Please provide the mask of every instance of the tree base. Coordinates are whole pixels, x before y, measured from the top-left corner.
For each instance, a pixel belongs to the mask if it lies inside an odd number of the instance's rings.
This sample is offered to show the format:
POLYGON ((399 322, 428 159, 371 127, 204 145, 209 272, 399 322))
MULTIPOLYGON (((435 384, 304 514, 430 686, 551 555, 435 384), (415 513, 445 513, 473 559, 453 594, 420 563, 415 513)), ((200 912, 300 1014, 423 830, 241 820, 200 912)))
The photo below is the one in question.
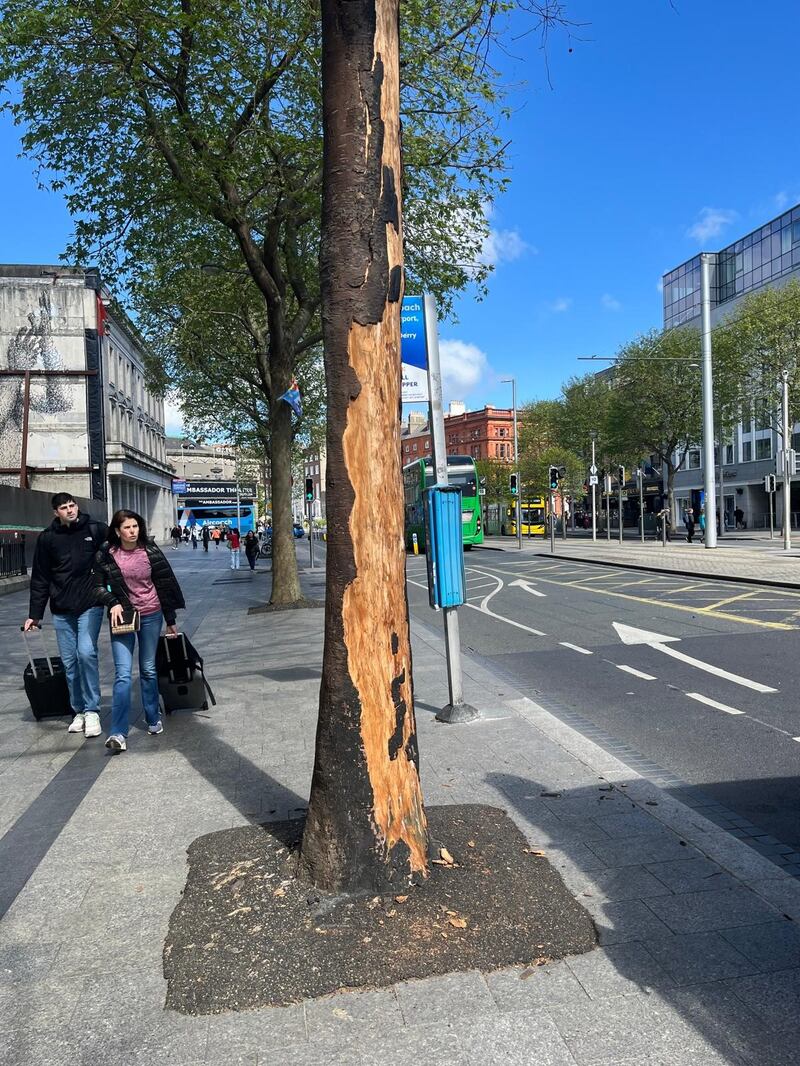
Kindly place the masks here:
POLYGON ((303 820, 237 828, 200 837, 189 848, 189 874, 183 898, 173 913, 164 953, 164 970, 168 983, 166 1006, 182 1013, 198 1015, 289 1004, 347 988, 381 987, 409 979, 476 969, 487 971, 518 964, 530 965, 590 950, 597 945, 595 926, 543 855, 529 847, 525 838, 505 812, 488 806, 467 805, 429 808, 432 865, 430 878, 390 896, 334 895, 320 892, 295 877, 303 820))
POLYGON ((480 718, 480 713, 473 705, 462 702, 455 704, 447 704, 437 713, 435 717, 437 721, 449 724, 460 724, 473 721, 480 718))

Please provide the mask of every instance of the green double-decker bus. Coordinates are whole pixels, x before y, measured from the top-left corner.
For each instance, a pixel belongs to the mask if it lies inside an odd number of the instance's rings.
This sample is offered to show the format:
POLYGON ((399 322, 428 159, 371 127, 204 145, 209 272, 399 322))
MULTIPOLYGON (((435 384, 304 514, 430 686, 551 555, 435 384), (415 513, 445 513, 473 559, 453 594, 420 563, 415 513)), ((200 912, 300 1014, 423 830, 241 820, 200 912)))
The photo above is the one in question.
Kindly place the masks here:
MULTIPOLYGON (((483 543, 484 538, 480 507, 479 482, 474 460, 468 456, 447 456, 447 473, 449 485, 458 487, 461 491, 462 523, 462 538, 465 549, 469 549, 475 544, 483 543)), ((416 460, 403 468, 404 494, 404 521, 406 546, 410 551, 413 547, 413 534, 416 534, 420 551, 425 549, 425 535, 423 497, 425 489, 436 483, 435 473, 432 458, 416 460)))

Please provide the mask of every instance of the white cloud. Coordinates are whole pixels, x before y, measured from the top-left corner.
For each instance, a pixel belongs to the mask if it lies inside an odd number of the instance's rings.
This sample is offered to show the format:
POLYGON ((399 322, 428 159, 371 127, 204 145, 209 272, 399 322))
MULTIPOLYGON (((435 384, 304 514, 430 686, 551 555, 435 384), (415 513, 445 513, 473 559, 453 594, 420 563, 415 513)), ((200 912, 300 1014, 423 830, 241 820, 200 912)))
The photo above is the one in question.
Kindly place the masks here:
POLYGON ((439 345, 440 361, 443 383, 443 392, 447 401, 451 399, 462 399, 472 391, 488 373, 489 365, 485 353, 474 344, 457 340, 441 340, 439 345))
POLYGON ((547 307, 552 313, 563 313, 569 310, 573 302, 571 298, 564 297, 560 297, 547 307))
POLYGON ((184 432, 182 415, 176 396, 165 398, 164 408, 165 430, 167 435, 172 436, 181 436, 184 432))
POLYGON ((498 263, 515 261, 528 252, 537 254, 537 250, 529 245, 527 243, 516 229, 498 229, 490 228, 489 232, 484 241, 479 258, 480 263, 497 267, 498 263))
POLYGON ((773 196, 773 203, 776 210, 780 212, 784 210, 792 201, 792 199, 786 190, 782 190, 773 196))
POLYGON ((726 227, 736 220, 738 214, 734 210, 705 207, 699 212, 697 220, 687 231, 687 236, 696 240, 701 244, 712 238, 719 236, 726 227))
POLYGON ((614 312, 622 310, 622 303, 609 293, 604 293, 601 297, 601 304, 604 309, 614 312))

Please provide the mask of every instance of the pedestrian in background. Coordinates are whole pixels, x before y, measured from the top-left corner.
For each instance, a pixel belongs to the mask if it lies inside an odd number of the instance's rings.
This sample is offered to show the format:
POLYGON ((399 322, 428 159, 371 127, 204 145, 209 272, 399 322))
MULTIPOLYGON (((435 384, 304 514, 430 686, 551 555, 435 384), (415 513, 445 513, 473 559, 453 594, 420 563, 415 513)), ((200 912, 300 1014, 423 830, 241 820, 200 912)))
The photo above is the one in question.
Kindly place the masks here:
POLYGON ((211 533, 211 537, 215 544, 215 548, 218 549, 219 547, 221 536, 220 531, 216 526, 211 533))
POLYGON ((659 526, 659 535, 669 543, 671 540, 671 524, 668 507, 665 505, 657 515, 659 526))
POLYGON ((735 525, 736 529, 743 529, 747 527, 744 521, 744 513, 740 506, 737 506, 735 510, 734 509, 735 525))
POLYGON ((692 544, 695 528, 695 522, 693 510, 692 508, 687 508, 684 515, 684 522, 687 532, 687 542, 692 544))
POLYGON ((255 534, 251 530, 245 535, 244 547, 247 560, 251 571, 255 571, 256 561, 259 550, 259 543, 255 534))
POLYGON ((228 536, 230 555, 230 568, 233 570, 238 570, 240 566, 240 539, 238 529, 235 527, 230 530, 228 536))
POLYGON ((201 533, 204 553, 208 553, 209 548, 210 534, 208 527, 204 525, 201 533))
POLYGON ((81 512, 73 496, 67 492, 59 492, 51 498, 54 515, 52 524, 39 534, 31 570, 29 615, 22 627, 26 632, 39 626, 49 600, 59 650, 67 680, 73 717, 67 729, 72 733, 82 732, 88 737, 100 736, 101 730, 99 708, 101 699, 97 647, 103 612, 95 600, 94 581, 95 553, 106 538, 108 526, 81 512))
POLYGON ((197 550, 198 546, 198 539, 196 527, 192 526, 190 536, 193 550, 197 550))
POLYGON ((175 525, 172 529, 170 535, 173 542, 172 545, 173 550, 177 550, 179 543, 181 539, 181 531, 179 526, 175 525))
POLYGON ((145 521, 138 513, 121 508, 112 517, 107 540, 96 553, 95 577, 96 601, 109 608, 109 619, 112 626, 121 623, 125 610, 138 612, 138 630, 110 636, 115 669, 112 704, 112 723, 106 746, 114 755, 126 750, 131 702, 133 654, 137 638, 139 646, 139 673, 141 697, 149 734, 156 735, 163 733, 156 666, 156 652, 163 622, 169 635, 177 635, 176 610, 185 607, 183 595, 173 571, 165 556, 155 544, 148 541, 145 521))
POLYGON ((698 520, 698 524, 700 531, 700 536, 702 541, 705 542, 706 516, 704 507, 700 509, 698 520))

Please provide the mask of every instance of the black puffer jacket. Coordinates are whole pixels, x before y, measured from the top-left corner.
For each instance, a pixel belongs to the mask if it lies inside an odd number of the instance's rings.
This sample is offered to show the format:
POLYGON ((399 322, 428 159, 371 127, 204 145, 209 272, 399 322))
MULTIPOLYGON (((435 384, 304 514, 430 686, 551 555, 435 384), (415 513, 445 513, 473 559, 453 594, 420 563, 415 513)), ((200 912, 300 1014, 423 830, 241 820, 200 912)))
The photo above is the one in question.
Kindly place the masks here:
MULTIPOLYGON (((151 576, 167 625, 176 624, 176 610, 185 607, 184 598, 172 568, 164 555, 156 545, 148 542, 145 548, 151 567, 151 576)), ((129 593, 121 570, 116 561, 107 541, 97 552, 95 561, 96 603, 110 608, 116 605, 130 607, 129 593)))
POLYGON ((42 619, 49 598, 52 614, 80 613, 96 605, 93 571, 96 552, 107 536, 107 524, 93 520, 88 514, 79 513, 78 520, 66 526, 57 518, 38 536, 31 573, 29 617, 38 621, 42 619))

